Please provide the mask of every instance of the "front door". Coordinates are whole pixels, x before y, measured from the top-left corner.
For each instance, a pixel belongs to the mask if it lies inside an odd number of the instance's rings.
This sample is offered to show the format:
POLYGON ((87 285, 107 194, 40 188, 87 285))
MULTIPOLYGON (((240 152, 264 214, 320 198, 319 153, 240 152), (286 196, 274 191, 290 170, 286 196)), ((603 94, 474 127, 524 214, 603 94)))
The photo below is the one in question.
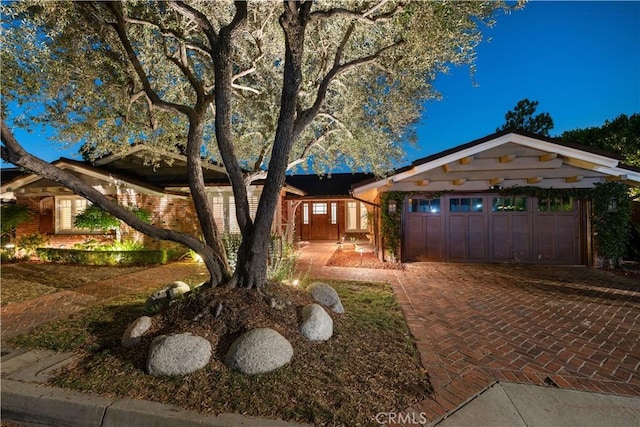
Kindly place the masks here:
POLYGON ((329 233, 330 229, 330 218, 328 202, 313 202, 311 205, 310 228, 310 239, 317 240, 329 239, 331 237, 329 233))

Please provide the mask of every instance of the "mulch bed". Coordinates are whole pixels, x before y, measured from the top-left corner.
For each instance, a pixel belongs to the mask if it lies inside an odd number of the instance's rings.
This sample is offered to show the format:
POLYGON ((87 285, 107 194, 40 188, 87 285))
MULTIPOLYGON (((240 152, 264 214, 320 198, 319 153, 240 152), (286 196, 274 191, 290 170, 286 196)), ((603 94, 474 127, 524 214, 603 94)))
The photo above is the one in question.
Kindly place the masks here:
POLYGON ((345 247, 341 249, 337 249, 327 263, 327 266, 364 268, 369 269, 387 269, 400 270, 404 268, 401 263, 381 262, 374 253, 368 252, 362 253, 358 252, 354 249, 345 247))

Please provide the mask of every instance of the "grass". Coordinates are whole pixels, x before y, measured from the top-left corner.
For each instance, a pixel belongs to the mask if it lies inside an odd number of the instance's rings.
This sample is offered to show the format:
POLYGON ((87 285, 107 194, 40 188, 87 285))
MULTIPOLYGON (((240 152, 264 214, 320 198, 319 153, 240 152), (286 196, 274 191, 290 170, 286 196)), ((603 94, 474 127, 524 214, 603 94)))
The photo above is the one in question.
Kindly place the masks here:
POLYGON ((172 404, 205 413, 233 412, 324 425, 377 425, 373 418, 379 412, 402 411, 424 398, 430 389, 428 377, 422 366, 413 340, 389 284, 329 281, 341 297, 346 313, 342 315, 331 313, 334 320, 334 335, 328 342, 308 342, 297 332, 297 318, 301 306, 310 302, 308 294, 300 289, 272 284, 265 290, 272 297, 287 302, 284 310, 271 309, 255 291, 207 290, 154 317, 154 335, 187 328, 211 340, 216 355, 205 369, 186 376, 167 378, 150 377, 144 371, 149 336, 139 348, 128 350, 120 348, 120 336, 130 322, 141 315, 147 294, 128 297, 90 308, 75 318, 42 326, 31 333, 11 340, 16 345, 75 351, 80 355, 77 362, 59 373, 53 381, 55 385, 104 395, 143 399, 172 404), (247 328, 271 325, 285 336, 294 346, 294 358, 289 365, 268 374, 247 376, 229 370, 220 362, 228 347, 230 337, 247 328), (223 322, 205 316, 199 323, 186 320, 212 302, 224 300, 223 322))

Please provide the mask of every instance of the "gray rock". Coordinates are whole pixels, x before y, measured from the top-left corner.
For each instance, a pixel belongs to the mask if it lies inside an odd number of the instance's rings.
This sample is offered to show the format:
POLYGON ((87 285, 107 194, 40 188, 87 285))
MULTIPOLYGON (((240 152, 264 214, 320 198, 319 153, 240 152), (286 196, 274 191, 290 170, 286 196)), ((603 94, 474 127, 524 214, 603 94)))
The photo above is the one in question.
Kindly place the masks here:
POLYGON ((340 314, 345 312, 341 302, 340 298, 336 291, 329 285, 321 282, 315 282, 308 287, 307 291, 311 293, 316 302, 329 307, 335 312, 340 314))
POLYGON ((125 348, 130 348, 134 347, 140 343, 142 337, 152 325, 152 319, 147 316, 142 316, 137 319, 128 326, 121 339, 121 345, 125 348))
POLYGON ((251 375, 269 372, 288 364, 293 356, 293 349, 291 345, 283 336, 273 329, 265 328, 258 328, 247 332, 235 340, 231 346, 226 356, 225 361, 227 366, 242 373, 251 375))
POLYGON ((208 364, 212 355, 212 348, 210 342, 204 338, 187 333, 182 334, 162 335, 155 338, 151 344, 147 361, 147 371, 150 375, 157 376, 164 376, 185 375, 203 368, 208 364))
POLYGON ((188 293, 191 290, 189 286, 185 283, 181 281, 175 281, 170 284, 167 288, 167 292, 171 299, 181 295, 188 293))
POLYGON ((145 311, 151 310, 152 307, 162 309, 169 305, 172 300, 179 296, 190 292, 190 286, 181 281, 176 281, 162 289, 157 291, 148 297, 145 303, 145 311))
POLYGON ((300 331, 303 336, 309 340, 316 341, 325 341, 331 338, 333 331, 333 321, 330 315, 318 304, 312 304, 305 306, 302 310, 302 322, 300 327, 300 331))

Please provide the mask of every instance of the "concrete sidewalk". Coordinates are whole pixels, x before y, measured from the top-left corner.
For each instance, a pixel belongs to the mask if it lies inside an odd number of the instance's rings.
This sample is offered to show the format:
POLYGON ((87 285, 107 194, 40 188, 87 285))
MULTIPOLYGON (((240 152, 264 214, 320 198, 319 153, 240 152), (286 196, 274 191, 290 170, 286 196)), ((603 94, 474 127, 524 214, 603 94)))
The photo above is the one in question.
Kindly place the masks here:
POLYGON ((507 383, 497 383, 436 425, 441 427, 514 426, 536 426, 559 427, 574 426, 607 427, 640 426, 640 399, 628 396, 620 396, 571 390, 562 390, 530 385, 507 383))

